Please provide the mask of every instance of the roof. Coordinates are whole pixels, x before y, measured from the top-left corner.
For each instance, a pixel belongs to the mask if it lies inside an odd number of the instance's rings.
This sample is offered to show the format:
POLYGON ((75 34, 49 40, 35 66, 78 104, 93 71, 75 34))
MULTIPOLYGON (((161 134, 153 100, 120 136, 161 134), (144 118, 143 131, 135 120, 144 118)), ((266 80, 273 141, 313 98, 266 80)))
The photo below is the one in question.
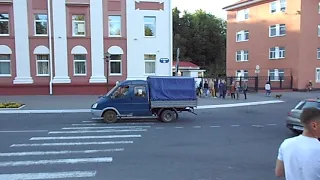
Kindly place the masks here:
POLYGON ((245 6, 251 5, 259 2, 266 1, 264 0, 241 0, 237 2, 228 6, 227 6, 222 9, 227 11, 232 10, 237 8, 241 8, 245 6))
POLYGON ((308 98, 310 99, 306 99, 305 101, 314 102, 320 102, 320 98, 308 98))
POLYGON ((126 80, 124 81, 119 82, 119 86, 128 85, 144 85, 148 83, 144 80, 126 80))
MULTIPOLYGON (((191 62, 183 61, 179 61, 179 67, 194 68, 199 68, 199 66, 191 62)), ((173 61, 173 66, 176 66, 176 61, 173 61)))

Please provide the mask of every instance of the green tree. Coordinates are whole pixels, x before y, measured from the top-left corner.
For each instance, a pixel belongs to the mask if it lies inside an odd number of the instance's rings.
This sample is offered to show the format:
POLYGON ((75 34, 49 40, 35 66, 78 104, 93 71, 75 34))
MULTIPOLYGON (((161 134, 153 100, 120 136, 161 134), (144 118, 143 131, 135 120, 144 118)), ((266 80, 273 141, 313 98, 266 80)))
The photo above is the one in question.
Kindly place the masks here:
POLYGON ((180 50, 180 59, 183 60, 191 61, 198 65, 207 70, 207 75, 211 76, 225 73, 226 59, 226 23, 223 19, 218 18, 213 15, 202 10, 198 10, 194 13, 190 13, 186 11, 181 15, 181 12, 177 8, 173 8, 173 41, 174 57, 176 57, 176 50, 179 46, 180 50))

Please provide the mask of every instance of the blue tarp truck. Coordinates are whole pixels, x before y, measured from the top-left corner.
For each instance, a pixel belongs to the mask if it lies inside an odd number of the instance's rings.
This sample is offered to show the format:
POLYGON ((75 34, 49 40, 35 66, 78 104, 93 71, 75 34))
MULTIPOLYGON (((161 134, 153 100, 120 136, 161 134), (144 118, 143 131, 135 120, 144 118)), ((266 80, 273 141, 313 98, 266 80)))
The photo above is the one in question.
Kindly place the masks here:
POLYGON ((155 117, 164 122, 171 122, 178 119, 178 113, 185 111, 194 113, 194 109, 197 105, 197 99, 195 85, 195 81, 193 77, 170 76, 162 77, 164 76, 149 76, 146 81, 144 80, 126 80, 119 83, 105 95, 100 97, 91 107, 91 112, 94 118, 101 118, 107 123, 115 123, 118 119, 125 118, 142 118, 155 117))

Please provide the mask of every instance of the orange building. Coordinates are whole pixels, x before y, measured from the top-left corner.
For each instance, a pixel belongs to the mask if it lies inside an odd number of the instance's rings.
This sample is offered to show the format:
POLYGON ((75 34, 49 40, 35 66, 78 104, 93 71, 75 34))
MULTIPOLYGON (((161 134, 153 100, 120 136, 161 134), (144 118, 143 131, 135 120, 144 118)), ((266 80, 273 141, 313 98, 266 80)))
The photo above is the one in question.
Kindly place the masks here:
POLYGON ((280 79, 284 83, 289 84, 285 81, 291 81, 293 90, 304 90, 311 79, 314 88, 320 88, 320 5, 319 0, 243 0, 222 9, 227 10, 227 76, 258 76, 268 77, 272 83, 279 83, 280 79))

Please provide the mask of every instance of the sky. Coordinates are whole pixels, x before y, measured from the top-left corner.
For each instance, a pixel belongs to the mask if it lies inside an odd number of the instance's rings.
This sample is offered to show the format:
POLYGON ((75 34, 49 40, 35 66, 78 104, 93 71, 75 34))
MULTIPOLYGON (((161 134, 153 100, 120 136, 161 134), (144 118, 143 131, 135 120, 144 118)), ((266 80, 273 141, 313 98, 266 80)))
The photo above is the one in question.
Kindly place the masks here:
POLYGON ((214 15, 221 18, 226 19, 226 13, 222 8, 238 1, 240 0, 195 0, 197 1, 189 0, 172 0, 172 6, 174 7, 178 7, 179 10, 183 12, 183 10, 186 10, 190 12, 194 12, 195 10, 200 9, 205 10, 205 11, 214 15))

